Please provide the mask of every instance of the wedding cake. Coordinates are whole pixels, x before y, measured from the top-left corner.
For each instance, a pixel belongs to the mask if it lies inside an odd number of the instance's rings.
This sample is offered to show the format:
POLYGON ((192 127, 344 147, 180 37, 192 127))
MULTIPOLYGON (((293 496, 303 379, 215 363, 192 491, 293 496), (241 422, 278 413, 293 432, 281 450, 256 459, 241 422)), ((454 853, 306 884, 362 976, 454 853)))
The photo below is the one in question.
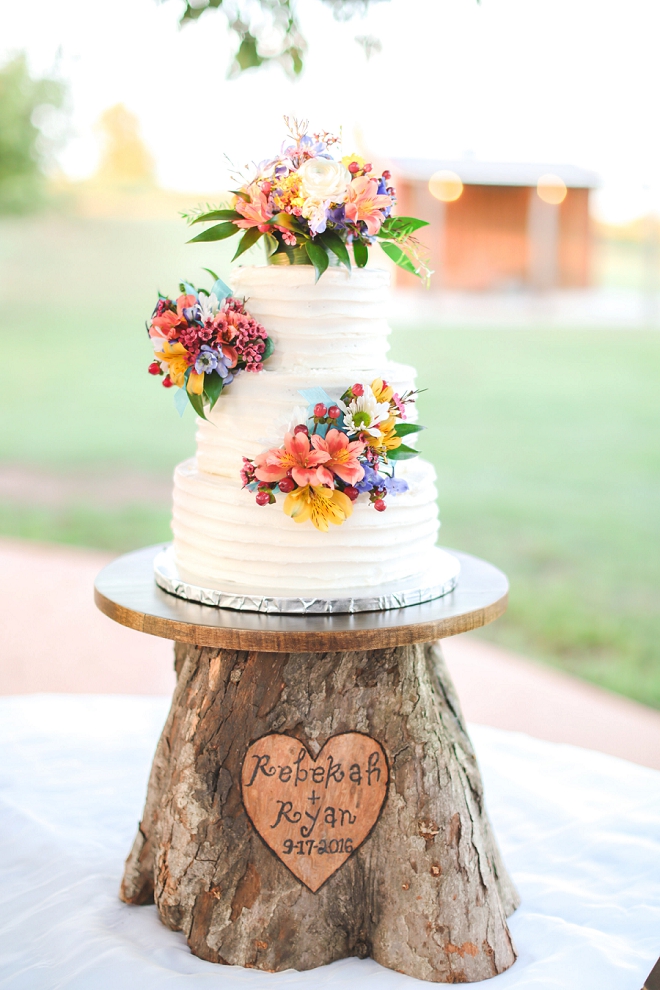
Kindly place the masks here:
POLYGON ((194 239, 211 241, 244 231, 236 256, 264 237, 270 264, 234 268, 227 286, 219 277, 206 292, 183 282, 178 300, 160 297, 149 328, 157 358, 148 370, 163 377, 165 387, 176 385, 180 411, 189 401, 197 413, 196 456, 175 468, 172 555, 178 578, 187 586, 239 596, 320 599, 406 586, 449 590, 458 571, 457 560, 435 547, 439 527, 434 467, 418 456, 415 369, 388 359, 389 272, 366 266, 369 247, 378 236, 385 251, 396 263, 419 273, 413 232, 424 222, 390 216, 395 197, 387 172, 372 178, 372 166, 354 155, 335 162, 327 151, 333 139, 297 127, 292 144, 236 192, 234 206, 197 215, 193 222, 222 221, 194 239))

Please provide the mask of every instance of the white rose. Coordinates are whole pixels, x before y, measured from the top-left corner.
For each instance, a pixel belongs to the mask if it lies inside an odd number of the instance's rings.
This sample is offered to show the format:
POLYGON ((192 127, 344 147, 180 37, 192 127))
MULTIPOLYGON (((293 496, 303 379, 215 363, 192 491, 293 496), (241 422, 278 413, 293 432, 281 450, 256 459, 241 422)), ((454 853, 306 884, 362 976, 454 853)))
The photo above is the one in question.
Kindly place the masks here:
POLYGON ((342 163, 323 158, 306 159, 297 172, 302 181, 302 188, 306 198, 317 201, 329 200, 335 203, 343 203, 346 198, 348 186, 351 180, 351 175, 346 167, 342 163))

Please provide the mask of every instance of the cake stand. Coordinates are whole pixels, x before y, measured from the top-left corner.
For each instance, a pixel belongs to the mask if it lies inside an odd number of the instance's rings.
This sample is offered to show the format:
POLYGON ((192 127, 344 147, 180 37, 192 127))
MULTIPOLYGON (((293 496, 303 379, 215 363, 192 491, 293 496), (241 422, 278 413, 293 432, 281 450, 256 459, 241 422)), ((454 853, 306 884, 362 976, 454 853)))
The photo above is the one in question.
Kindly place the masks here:
POLYGON ((506 921, 519 902, 500 856, 485 809, 479 769, 437 640, 488 624, 505 611, 508 588, 505 576, 489 563, 453 550, 462 567, 456 589, 437 600, 388 611, 300 615, 234 611, 179 599, 155 585, 153 563, 161 545, 122 556, 98 575, 94 599, 103 613, 126 626, 175 641, 177 682, 170 712, 154 757, 143 818, 125 868, 120 895, 129 904, 155 903, 163 923, 184 933, 193 953, 210 961, 271 971, 310 969, 349 956, 370 957, 389 968, 423 980, 448 983, 475 982, 505 971, 516 959, 506 921))

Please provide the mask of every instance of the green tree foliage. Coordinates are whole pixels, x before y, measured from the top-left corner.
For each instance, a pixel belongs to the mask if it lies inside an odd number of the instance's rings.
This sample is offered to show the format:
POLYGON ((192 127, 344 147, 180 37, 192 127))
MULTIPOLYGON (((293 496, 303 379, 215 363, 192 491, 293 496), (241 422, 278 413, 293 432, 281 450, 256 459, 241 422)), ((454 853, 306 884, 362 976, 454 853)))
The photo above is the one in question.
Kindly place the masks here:
MULTIPOLYGON (((207 10, 219 9, 226 15, 230 30, 237 36, 239 44, 229 70, 230 78, 238 75, 242 72, 272 62, 280 63, 289 76, 294 77, 301 73, 307 45, 302 35, 295 11, 295 0, 187 0, 181 20, 182 24, 196 20, 207 10)), ((358 11, 364 12, 370 4, 385 0, 321 0, 341 20, 348 20, 358 11)))
POLYGON ((24 54, 18 54, 0 69, 0 214, 27 212, 39 206, 45 198, 45 170, 52 141, 44 132, 49 118, 63 102, 64 88, 60 82, 49 78, 35 79, 31 77, 24 54))

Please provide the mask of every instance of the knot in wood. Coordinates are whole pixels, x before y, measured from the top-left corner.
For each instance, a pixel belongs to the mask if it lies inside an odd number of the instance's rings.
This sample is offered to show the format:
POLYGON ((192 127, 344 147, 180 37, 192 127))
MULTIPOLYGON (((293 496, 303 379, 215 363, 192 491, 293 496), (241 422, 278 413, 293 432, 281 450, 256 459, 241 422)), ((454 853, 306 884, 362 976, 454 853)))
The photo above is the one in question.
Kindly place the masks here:
POLYGON ((433 820, 430 819, 426 820, 418 820, 418 831, 420 836, 427 842, 434 839, 434 838, 440 831, 439 827, 433 820))

